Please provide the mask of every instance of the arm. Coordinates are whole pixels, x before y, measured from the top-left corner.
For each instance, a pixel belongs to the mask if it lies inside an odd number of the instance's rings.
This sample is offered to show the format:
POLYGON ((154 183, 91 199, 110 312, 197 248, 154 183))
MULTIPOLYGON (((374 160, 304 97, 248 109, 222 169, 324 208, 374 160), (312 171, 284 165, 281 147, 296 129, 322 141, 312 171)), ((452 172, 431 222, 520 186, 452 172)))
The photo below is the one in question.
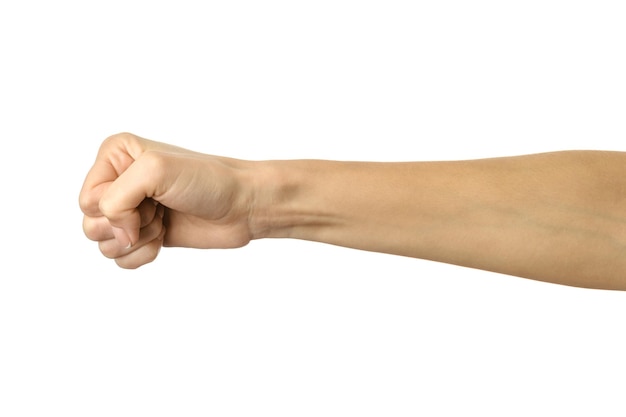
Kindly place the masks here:
POLYGON ((154 259, 161 245, 196 247, 237 247, 259 238, 296 238, 373 251, 422 258, 562 284, 596 288, 626 289, 626 215, 623 208, 626 202, 626 180, 621 178, 626 166, 626 154, 614 152, 575 151, 467 161, 382 163, 305 160, 252 162, 200 154, 124 134, 106 140, 81 192, 81 206, 85 214, 84 228, 87 236, 100 242, 101 251, 125 267, 136 267, 154 259))
POLYGON ((325 242, 343 246, 433 260, 529 278, 570 285, 597 288, 626 289, 626 177, 626 154, 614 152, 579 152, 550 153, 515 157, 451 162, 375 163, 347 163, 323 161, 266 162, 267 184, 282 184, 268 193, 278 205, 260 204, 267 208, 261 236, 288 237, 325 242))

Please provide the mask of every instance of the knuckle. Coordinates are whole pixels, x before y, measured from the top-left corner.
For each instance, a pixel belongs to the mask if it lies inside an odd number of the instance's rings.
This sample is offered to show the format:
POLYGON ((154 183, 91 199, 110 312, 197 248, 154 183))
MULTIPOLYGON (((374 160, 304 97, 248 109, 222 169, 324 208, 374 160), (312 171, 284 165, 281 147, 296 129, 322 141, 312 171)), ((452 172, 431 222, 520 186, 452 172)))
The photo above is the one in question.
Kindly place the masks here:
POLYGON ((119 249, 117 249, 115 245, 113 245, 108 241, 100 241, 98 244, 100 252, 107 258, 112 259, 116 259, 119 255, 119 249))
POLYGON ((102 198, 98 203, 98 207, 100 212, 104 216, 109 219, 113 219, 116 218, 117 214, 117 208, 115 202, 112 201, 108 199, 102 198))
POLYGON ((148 150, 143 153, 137 162, 140 166, 148 181, 153 184, 161 184, 168 170, 168 155, 160 151, 148 150))
POLYGON ((98 240, 99 234, 99 228, 94 219, 90 217, 84 216, 83 221, 83 231, 87 238, 93 241, 98 240))
POLYGON ((157 257, 160 251, 160 245, 153 243, 149 244, 151 245, 147 245, 147 250, 144 258, 145 262, 143 263, 149 263, 154 261, 157 257))
POLYGON ((143 265, 153 262, 157 257, 160 251, 160 245, 157 245, 152 242, 147 244, 128 255, 115 258, 115 261, 120 268, 127 269, 136 269, 143 265))
POLYGON ((81 192, 79 196, 79 207, 83 213, 92 213, 99 206, 99 202, 96 195, 92 193, 86 192, 81 192))
POLYGON ((137 148, 137 146, 141 144, 142 138, 131 133, 127 132, 121 132, 110 136, 104 139, 100 147, 99 154, 106 154, 111 151, 117 149, 132 149, 137 148))
POLYGON ((164 227, 163 223, 161 219, 157 217, 155 217, 151 223, 147 226, 146 227, 148 232, 147 234, 151 240, 155 238, 159 235, 160 235, 164 227))
POLYGON ((166 155, 162 152, 154 150, 146 150, 141 157, 142 162, 147 170, 149 174, 157 174, 163 171, 167 164, 167 160, 166 155))
POLYGON ((150 201, 146 199, 141 204, 139 208, 139 212, 141 219, 141 228, 148 226, 154 220, 157 213, 157 207, 150 201))
POLYGON ((117 258, 119 259, 115 259, 116 264, 120 267, 124 269, 137 269, 137 268, 142 265, 134 262, 131 262, 123 258, 117 258))
POLYGON ((139 138, 137 136, 131 133, 127 132, 120 132, 107 137, 103 142, 103 146, 108 146, 111 144, 115 144, 119 142, 126 143, 130 142, 131 141, 137 140, 139 138))

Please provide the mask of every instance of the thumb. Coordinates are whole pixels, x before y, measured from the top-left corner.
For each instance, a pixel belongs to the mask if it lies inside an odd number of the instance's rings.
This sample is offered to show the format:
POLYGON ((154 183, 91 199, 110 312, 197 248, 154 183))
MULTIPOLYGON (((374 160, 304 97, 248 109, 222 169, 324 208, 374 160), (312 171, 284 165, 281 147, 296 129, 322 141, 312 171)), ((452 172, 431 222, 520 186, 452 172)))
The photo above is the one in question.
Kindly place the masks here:
POLYGON ((141 219, 138 207, 146 198, 151 198, 155 195, 155 191, 162 181, 164 168, 161 157, 154 155, 157 153, 148 151, 135 161, 114 181, 110 185, 103 194, 99 202, 99 210, 109 221, 118 244, 122 247, 128 248, 138 242, 140 233, 141 219))

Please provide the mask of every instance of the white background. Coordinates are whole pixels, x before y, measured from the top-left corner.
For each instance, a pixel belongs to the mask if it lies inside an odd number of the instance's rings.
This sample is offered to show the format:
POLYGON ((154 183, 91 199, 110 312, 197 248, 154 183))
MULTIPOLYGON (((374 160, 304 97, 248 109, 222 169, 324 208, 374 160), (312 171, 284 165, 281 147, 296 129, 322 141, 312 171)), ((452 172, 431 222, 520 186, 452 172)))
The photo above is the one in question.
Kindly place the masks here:
POLYGON ((307 242, 280 240, 255 241, 243 249, 210 251, 165 249, 155 262, 132 272, 119 269, 83 236, 77 194, 102 139, 122 130, 207 153, 250 159, 311 158, 370 160, 462 159, 570 149, 626 149, 626 14, 620 1, 332 1, 133 2, 3 1, 0 5, 1 268, 0 273, 0 416, 243 416, 574 415, 623 416, 626 412, 626 337, 626 293, 577 289, 425 261, 357 251, 307 242))

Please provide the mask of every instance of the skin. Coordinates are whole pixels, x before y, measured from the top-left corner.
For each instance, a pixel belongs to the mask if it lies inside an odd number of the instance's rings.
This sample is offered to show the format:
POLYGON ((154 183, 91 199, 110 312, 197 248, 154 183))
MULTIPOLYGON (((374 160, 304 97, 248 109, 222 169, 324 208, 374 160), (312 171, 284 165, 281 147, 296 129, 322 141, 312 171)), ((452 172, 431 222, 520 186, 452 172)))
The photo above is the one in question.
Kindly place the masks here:
POLYGON ((94 164, 86 177, 79 199, 84 216, 83 227, 87 238, 98 242, 101 252, 124 268, 136 268, 154 260, 162 246, 202 248, 235 248, 259 238, 291 238, 322 242, 352 248, 432 260, 560 284, 590 288, 626 290, 626 153, 601 151, 568 151, 475 160, 383 163, 312 160, 248 161, 203 154, 123 133, 108 137, 102 144, 94 164))

